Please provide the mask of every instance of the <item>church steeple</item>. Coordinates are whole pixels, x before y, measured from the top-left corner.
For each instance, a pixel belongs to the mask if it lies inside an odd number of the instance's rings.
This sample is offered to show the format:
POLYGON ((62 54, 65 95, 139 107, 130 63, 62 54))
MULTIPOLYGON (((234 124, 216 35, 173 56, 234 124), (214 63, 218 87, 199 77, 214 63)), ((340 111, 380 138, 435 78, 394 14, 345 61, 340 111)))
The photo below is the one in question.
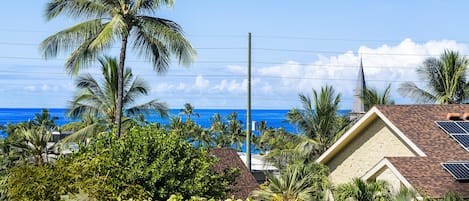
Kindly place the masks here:
POLYGON ((364 73, 362 58, 360 58, 360 64, 358 74, 356 87, 354 91, 354 98, 352 111, 349 113, 351 119, 355 118, 365 113, 365 108, 364 103, 362 98, 363 94, 363 92, 366 88, 366 85, 364 73))

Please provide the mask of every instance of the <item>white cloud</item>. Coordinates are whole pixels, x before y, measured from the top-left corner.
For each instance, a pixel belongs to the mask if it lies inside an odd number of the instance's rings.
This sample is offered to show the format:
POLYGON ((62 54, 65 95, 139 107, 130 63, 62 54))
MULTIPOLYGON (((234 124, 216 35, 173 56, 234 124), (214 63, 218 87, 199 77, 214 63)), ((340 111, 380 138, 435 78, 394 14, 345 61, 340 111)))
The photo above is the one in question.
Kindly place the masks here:
POLYGON ((38 86, 33 85, 29 85, 22 88, 25 90, 30 91, 40 91, 47 92, 51 91, 55 92, 59 91, 63 89, 67 90, 69 88, 66 86, 62 86, 47 84, 43 84, 41 85, 36 85, 38 86))
POLYGON ((273 88, 271 84, 269 83, 264 83, 264 85, 262 87, 262 92, 265 93, 269 93, 273 92, 273 88))
POLYGON ((196 78, 195 83, 195 88, 200 89, 205 89, 210 86, 210 81, 205 79, 204 79, 202 75, 198 75, 196 78))
POLYGON ((228 66, 227 67, 228 72, 239 74, 247 74, 247 67, 244 66, 230 65, 228 66))
MULTIPOLYGON (((418 81, 415 70, 428 56, 438 56, 446 49, 456 50, 465 55, 469 52, 468 45, 449 40, 431 41, 420 43, 415 42, 410 39, 406 39, 396 44, 383 44, 375 47, 363 46, 335 55, 312 55, 316 59, 304 61, 299 54, 292 54, 280 64, 268 66, 261 63, 254 63, 252 84, 253 100, 253 107, 268 108, 278 107, 283 108, 290 108, 298 104, 298 93, 312 94, 312 89, 318 89, 326 84, 333 85, 335 89, 343 95, 342 108, 350 108, 352 104, 352 93, 356 83, 357 72, 361 56, 368 85, 383 90, 388 83, 392 84, 392 97, 398 103, 407 103, 396 91, 400 83, 404 81, 418 81)), ((206 108, 221 107, 239 107, 245 104, 245 95, 247 90, 246 67, 239 65, 230 65, 215 71, 210 67, 185 69, 181 68, 174 68, 165 76, 150 76, 151 68, 144 68, 143 78, 153 85, 150 97, 159 97, 171 104, 172 107, 179 107, 186 102, 190 102, 206 108)), ((19 90, 29 94, 34 91, 54 93, 63 90, 71 91, 76 90, 72 79, 66 76, 52 74, 54 79, 46 77, 47 73, 35 74, 30 75, 26 81, 24 77, 13 76, 0 81, 8 91, 19 90)), ((71 98, 64 94, 64 100, 71 98)), ((97 71, 97 68, 90 68, 91 71, 97 71)), ((421 82, 416 83, 422 87, 421 82)))
POLYGON ((406 39, 394 46, 385 45, 375 48, 363 46, 358 49, 357 54, 353 51, 349 51, 339 55, 330 56, 318 55, 318 60, 308 64, 303 64, 293 61, 289 61, 283 64, 259 69, 258 74, 264 77, 264 82, 269 77, 277 77, 281 78, 281 82, 275 81, 270 81, 266 83, 267 89, 275 88, 278 93, 294 95, 292 94, 304 93, 311 94, 311 88, 318 89, 326 84, 333 85, 336 90, 350 99, 349 101, 343 104, 346 108, 351 104, 351 96, 355 85, 360 58, 362 57, 366 77, 368 84, 382 90, 388 83, 392 83, 393 93, 393 97, 398 103, 401 98, 395 91, 400 83, 404 81, 418 81, 415 71, 418 66, 422 63, 424 59, 430 56, 439 56, 445 49, 449 49, 459 51, 465 55, 468 49, 466 44, 460 44, 450 40, 432 41, 420 44, 415 42, 410 39, 406 39))
POLYGON ((44 91, 48 91, 52 89, 49 85, 45 84, 44 83, 41 87, 41 90, 44 91))
POLYGON ((180 82, 176 87, 177 90, 182 91, 187 89, 187 85, 184 83, 180 82))
POLYGON ((174 85, 166 83, 160 83, 153 87, 153 89, 151 91, 155 93, 163 93, 173 90, 175 88, 174 85))
POLYGON ((245 92, 247 88, 247 80, 243 80, 242 82, 239 82, 235 80, 227 81, 229 80, 222 80, 220 83, 214 86, 214 89, 217 90, 221 92, 225 92, 238 93, 245 92))
POLYGON ((36 87, 34 86, 27 86, 23 88, 25 89, 23 90, 32 91, 36 91, 36 87))

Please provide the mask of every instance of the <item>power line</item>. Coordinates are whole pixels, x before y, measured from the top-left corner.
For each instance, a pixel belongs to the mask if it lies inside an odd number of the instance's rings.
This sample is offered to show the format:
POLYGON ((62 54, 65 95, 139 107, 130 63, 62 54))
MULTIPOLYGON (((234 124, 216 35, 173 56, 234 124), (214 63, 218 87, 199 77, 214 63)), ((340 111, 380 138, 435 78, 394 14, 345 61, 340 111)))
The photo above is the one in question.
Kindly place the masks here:
MULTIPOLYGON (((295 76, 285 76, 259 75, 253 74, 253 78, 277 79, 298 80, 307 80, 330 81, 356 81, 356 78, 349 77, 335 78, 308 77, 308 76, 301 77, 295 76)), ((216 74, 203 74, 202 76, 205 78, 239 78, 244 79, 246 75, 238 75, 216 74)), ((6 72, 10 72, 10 73, 14 72, 16 74, 39 74, 58 75, 62 75, 67 76, 67 73, 52 72, 48 73, 42 72, 37 72, 5 71, 0 71, 0 74, 6 72)), ((406 81, 401 80, 381 79, 367 79, 367 81, 374 82, 401 82, 410 81, 419 83, 425 81, 413 80, 404 80, 406 81)), ((169 74, 164 77, 171 78, 194 78, 199 75, 187 74, 169 74)), ((144 75, 140 75, 136 74, 135 76, 142 77, 153 77, 156 75, 150 75, 146 74, 144 75)), ((49 78, 46 80, 65 80, 62 78, 49 78)), ((89 73, 94 75, 98 75, 102 73, 89 73)), ((29 77, 28 80, 32 80, 29 77)))
MULTIPOLYGON (((254 47, 253 50, 265 51, 278 52, 282 52, 305 53, 311 53, 332 54, 343 54, 348 53, 343 51, 320 50, 293 49, 274 48, 254 47)), ((426 54, 404 53, 377 53, 365 52, 361 52, 359 54, 363 55, 367 55, 390 56, 420 56, 425 57, 423 56, 431 57, 440 56, 436 54, 426 54)), ((193 49, 200 50, 218 50, 216 51, 223 50, 241 50, 245 51, 247 49, 244 47, 196 47, 193 49)), ((0 42, 0 45, 17 46, 39 46, 39 44, 30 43, 8 42, 0 42)), ((111 47, 114 48, 120 48, 118 47, 111 47)), ((469 55, 463 55, 465 56, 469 56, 469 55)))
MULTIPOLYGON (((298 65, 302 66, 321 67, 336 67, 357 68, 357 65, 334 64, 321 64, 305 63, 301 63, 293 62, 295 63, 283 62, 261 61, 255 61, 252 63, 259 64, 282 65, 298 65)), ((195 64, 199 63, 214 64, 246 64, 248 61, 234 60, 203 60, 199 61, 194 61, 195 64)), ((9 56, 0 56, 0 59, 9 59, 28 60, 32 60, 55 61, 67 61, 63 58, 59 58, 49 59, 45 60, 44 58, 36 57, 9 56)), ((366 68, 409 68, 402 66, 383 66, 381 65, 377 66, 369 65, 365 65, 366 68)), ((142 59, 140 60, 134 60, 130 59, 126 62, 135 63, 141 62, 143 63, 147 63, 147 61, 142 59)), ((416 55, 392 54, 392 55, 414 56, 424 56, 422 55, 416 55)), ((384 55, 391 55, 391 54, 381 54, 384 55)))
MULTIPOLYGON (((270 35, 258 34, 260 35, 253 34, 252 37, 262 39, 283 39, 300 40, 323 41, 328 41, 351 42, 374 42, 378 43, 379 42, 384 43, 389 42, 396 43, 404 41, 400 39, 384 39, 376 38, 372 39, 354 38, 332 38, 311 36, 297 35, 270 35)), ((240 34, 195 34, 187 33, 184 35, 189 37, 208 38, 234 38, 245 39, 247 36, 240 34)), ((21 32, 26 33, 30 32, 43 33, 51 33, 51 30, 43 30, 21 29, 14 29, 4 28, 0 30, 0 32, 21 32)), ((414 42, 420 42, 418 43, 429 42, 422 40, 411 40, 414 42)), ((457 41, 463 43, 469 43, 469 41, 457 41)))
MULTIPOLYGON (((337 51, 333 51, 313 50, 295 49, 291 49, 271 48, 252 48, 255 50, 269 51, 280 52, 294 52, 299 53, 297 52, 304 53, 315 53, 334 54, 345 54, 346 52, 337 51)), ((424 54, 404 53, 379 53, 363 52, 359 52, 360 55, 369 55, 388 56, 440 56, 438 55, 424 54)), ((465 55, 465 56, 469 56, 469 55, 465 55)))

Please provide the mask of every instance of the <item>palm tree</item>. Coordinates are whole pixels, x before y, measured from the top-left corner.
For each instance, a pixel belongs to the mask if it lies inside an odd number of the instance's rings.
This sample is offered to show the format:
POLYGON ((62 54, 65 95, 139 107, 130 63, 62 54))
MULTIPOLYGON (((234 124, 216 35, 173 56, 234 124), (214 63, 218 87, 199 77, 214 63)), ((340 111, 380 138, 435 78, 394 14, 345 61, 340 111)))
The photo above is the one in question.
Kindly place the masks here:
POLYGON ((329 183, 327 178, 328 172, 326 168, 319 164, 313 163, 314 164, 305 165, 301 164, 288 166, 278 177, 270 174, 267 175, 268 181, 268 185, 264 189, 253 191, 253 197, 257 200, 293 201, 324 200, 324 194, 326 191, 329 183))
POLYGON ((352 182, 344 184, 338 186, 336 191, 334 200, 341 201, 349 200, 364 201, 379 201, 390 200, 391 196, 388 189, 388 184, 383 181, 372 182, 368 183, 358 178, 354 178, 352 182))
POLYGON ((237 150, 241 150, 241 147, 245 137, 244 131, 242 129, 242 122, 239 120, 237 118, 238 113, 236 112, 231 112, 233 113, 229 114, 227 118, 228 120, 227 132, 230 144, 232 145, 234 144, 237 150))
POLYGON ((447 50, 438 58, 429 58, 424 61, 422 66, 417 69, 417 73, 422 81, 426 83, 425 89, 418 87, 414 82, 406 82, 402 84, 399 89, 399 92, 403 95, 413 99, 418 102, 425 103, 451 104, 458 103, 465 103, 469 97, 469 91, 468 84, 466 81, 466 76, 469 62, 468 58, 454 51, 447 50))
POLYGON ((171 117, 171 118, 168 126, 170 130, 177 132, 182 132, 184 128, 185 125, 181 118, 181 117, 178 116, 175 116, 171 117))
POLYGON ((127 48, 130 44, 139 56, 151 62, 155 71, 162 73, 166 72, 169 67, 171 55, 175 56, 181 64, 189 64, 195 56, 195 51, 184 37, 180 25, 170 20, 152 16, 163 6, 171 7, 175 0, 50 0, 44 13, 48 21, 60 16, 83 19, 85 21, 50 36, 41 43, 42 54, 44 58, 56 57, 60 52, 71 53, 66 62, 65 67, 68 73, 75 75, 83 68, 87 67, 103 54, 104 50, 108 50, 116 43, 120 44, 119 67, 116 74, 117 78, 117 101, 114 116, 117 126, 116 137, 121 135, 122 111, 124 104, 124 70, 127 48))
POLYGON ((186 115, 187 117, 186 121, 191 121, 191 116, 200 117, 200 114, 196 112, 194 112, 194 107, 189 103, 185 103, 184 105, 184 109, 181 109, 179 113, 180 114, 186 115))
POLYGON ((287 117, 287 121, 297 126, 304 134, 308 138, 314 140, 319 154, 328 149, 340 136, 345 130, 349 123, 344 117, 340 117, 337 113, 338 112, 341 95, 336 93, 332 86, 326 86, 321 88, 320 94, 315 90, 313 90, 314 105, 310 98, 303 94, 299 95, 303 108, 302 110, 298 109, 293 109, 288 112, 287 117))
POLYGON ((296 157, 303 154, 297 151, 296 147, 303 141, 305 137, 287 132, 282 128, 265 132, 258 140, 263 146, 263 151, 266 151, 268 153, 264 159, 271 164, 280 169, 283 169, 289 165, 293 164, 298 163, 304 164, 306 160, 301 160, 304 158, 296 157))
POLYGON ((55 116, 51 116, 48 109, 42 109, 40 114, 38 114, 36 113, 34 118, 33 120, 33 124, 38 126, 42 126, 49 130, 57 128, 57 126, 55 123, 55 121, 59 119, 59 118, 55 116))
MULTIPOLYGON (((117 88, 117 77, 115 76, 118 70, 117 60, 109 57, 100 58, 102 74, 102 83, 98 82, 91 74, 85 74, 78 77, 76 85, 79 90, 77 94, 70 103, 69 110, 67 115, 73 118, 78 118, 83 120, 87 119, 90 125, 101 125, 104 123, 110 129, 116 120, 114 114, 118 107, 117 88)), ((148 84, 143 80, 138 77, 134 77, 130 68, 126 68, 124 75, 124 100, 123 105, 126 116, 134 116, 148 113, 153 110, 159 113, 161 117, 167 117, 169 109, 165 103, 155 99, 142 104, 135 105, 137 98, 148 94, 149 88, 148 84)), ((77 136, 69 136, 73 138, 77 136)))
POLYGON ((29 162, 31 162, 37 165, 41 165, 48 161, 48 149, 53 148, 48 146, 48 142, 52 139, 52 135, 50 131, 48 131, 45 127, 41 126, 35 126, 31 128, 21 128, 19 132, 16 133, 18 138, 15 140, 9 142, 11 147, 16 150, 13 151, 21 156, 21 158, 29 162))
POLYGON ((260 154, 264 154, 264 153, 267 149, 263 140, 263 136, 270 136, 270 133, 274 131, 274 129, 270 127, 267 126, 267 122, 265 121, 261 121, 256 124, 256 130, 258 131, 259 135, 257 138, 254 134, 253 142, 256 148, 256 149, 260 151, 260 154))
POLYGON ((308 96, 301 94, 299 96, 304 109, 291 109, 287 114, 287 121, 297 126, 303 133, 303 135, 295 136, 291 142, 295 142, 294 147, 285 147, 269 151, 266 160, 282 170, 289 164, 295 163, 306 164, 313 162, 316 158, 330 147, 346 130, 350 125, 348 118, 337 115, 340 101, 340 94, 336 94, 332 86, 326 86, 321 88, 320 94, 315 89, 313 92, 314 103, 308 96))
POLYGON ((231 147, 230 142, 228 138, 227 132, 228 126, 224 123, 220 114, 216 113, 211 117, 210 122, 211 120, 211 125, 209 129, 209 131, 215 139, 215 146, 220 147, 231 147))
POLYGON ((189 142, 194 143, 198 147, 209 148, 214 146, 215 139, 211 132, 207 129, 203 128, 199 125, 196 125, 191 128, 191 134, 189 142))
POLYGON ((368 88, 364 89, 362 98, 365 106, 365 111, 367 111, 372 107, 375 105, 393 105, 395 104, 394 100, 391 99, 390 94, 391 88, 391 84, 389 84, 386 88, 384 92, 381 94, 374 88, 368 88))

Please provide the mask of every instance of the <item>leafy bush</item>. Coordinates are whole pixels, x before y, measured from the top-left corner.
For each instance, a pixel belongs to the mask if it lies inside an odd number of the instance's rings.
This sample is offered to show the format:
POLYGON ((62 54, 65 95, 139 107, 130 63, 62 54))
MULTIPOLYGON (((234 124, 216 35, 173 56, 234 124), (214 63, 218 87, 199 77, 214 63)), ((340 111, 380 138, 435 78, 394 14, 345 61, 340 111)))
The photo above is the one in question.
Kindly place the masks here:
POLYGON ((232 184, 238 173, 230 169, 223 174, 217 174, 212 167, 217 159, 209 156, 206 150, 198 149, 186 142, 183 138, 152 126, 142 128, 138 127, 133 128, 124 136, 118 139, 112 134, 100 136, 86 146, 82 146, 78 152, 66 157, 59 158, 55 163, 42 166, 35 166, 31 165, 12 168, 9 172, 7 179, 8 196, 14 200, 56 200, 61 195, 74 196, 83 194, 92 199, 103 200, 166 200, 173 194, 181 196, 185 200, 195 196, 219 198, 225 197, 228 190, 228 186, 232 184))

